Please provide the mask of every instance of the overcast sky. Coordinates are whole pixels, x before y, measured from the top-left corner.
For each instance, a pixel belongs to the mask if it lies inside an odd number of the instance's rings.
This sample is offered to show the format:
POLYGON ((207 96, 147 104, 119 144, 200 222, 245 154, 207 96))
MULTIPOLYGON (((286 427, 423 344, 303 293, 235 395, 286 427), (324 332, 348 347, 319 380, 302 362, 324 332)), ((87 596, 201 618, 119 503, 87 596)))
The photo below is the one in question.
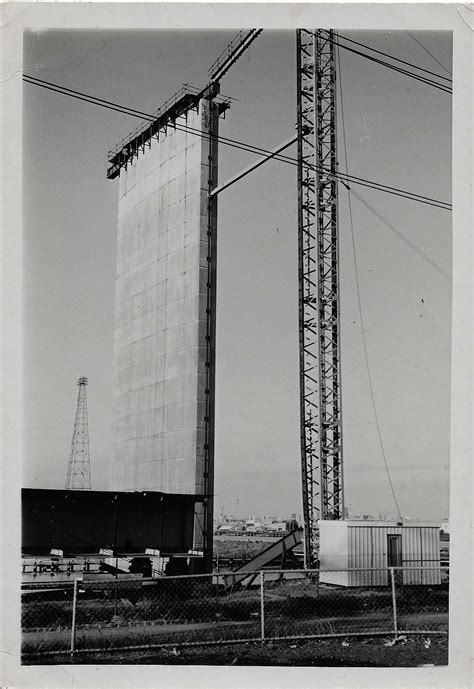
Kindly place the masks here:
MULTIPOLYGON (((25 427, 24 486, 64 488, 76 403, 78 376, 88 376, 89 421, 93 489, 106 489, 111 458, 111 372, 118 182, 106 180, 107 151, 137 125, 139 120, 24 84, 24 225, 25 427)), ((240 514, 301 514, 298 365, 296 171, 292 166, 272 161, 219 195, 216 429, 216 511, 235 512, 238 499, 240 514)), ((352 205, 361 296, 370 366, 385 452, 402 515, 421 519, 442 519, 448 515, 451 284, 354 199, 352 205)), ((450 202, 451 196, 451 96, 341 50, 341 66, 349 172, 450 202)), ((208 67, 236 32, 42 32, 25 34, 24 71, 29 75, 152 113, 184 83, 205 85, 208 67)), ((340 214, 345 499, 355 513, 393 513, 393 505, 376 430, 363 353, 346 191, 340 189, 340 214)), ((222 92, 237 99, 221 123, 221 135, 270 149, 293 134, 296 120, 295 33, 265 31, 222 81, 222 92)), ((446 272, 451 273, 451 213, 363 188, 357 192, 446 272)), ((348 36, 445 76, 452 66, 450 33, 414 33, 433 58, 405 32, 346 32, 348 36)), ((220 178, 221 182, 253 160, 252 154, 220 146, 220 178)), ((339 140, 339 162, 343 166, 343 141, 339 140)))

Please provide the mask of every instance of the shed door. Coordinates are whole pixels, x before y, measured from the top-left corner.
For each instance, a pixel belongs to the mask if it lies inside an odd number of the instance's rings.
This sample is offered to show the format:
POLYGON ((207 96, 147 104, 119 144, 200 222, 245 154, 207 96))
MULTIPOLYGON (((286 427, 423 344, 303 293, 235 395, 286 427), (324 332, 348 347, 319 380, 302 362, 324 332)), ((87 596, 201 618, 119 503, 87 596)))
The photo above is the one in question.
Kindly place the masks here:
POLYGON ((402 567, 402 550, 401 535, 387 535, 388 543, 388 567, 402 567))

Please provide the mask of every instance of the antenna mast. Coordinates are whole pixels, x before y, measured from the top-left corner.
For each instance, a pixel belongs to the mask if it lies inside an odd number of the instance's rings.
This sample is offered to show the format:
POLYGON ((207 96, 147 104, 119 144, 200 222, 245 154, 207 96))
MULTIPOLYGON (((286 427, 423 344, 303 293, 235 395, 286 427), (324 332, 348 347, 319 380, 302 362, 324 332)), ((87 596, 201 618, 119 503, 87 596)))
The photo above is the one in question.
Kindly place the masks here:
POLYGON ((336 140, 336 66, 333 30, 297 30, 298 198, 299 258, 300 404, 303 506, 305 533, 305 567, 315 567, 317 556, 319 519, 343 519, 343 466, 341 398, 338 220, 336 140))
POLYGON ((79 388, 76 413, 66 480, 65 490, 91 490, 90 458, 89 447, 87 400, 86 387, 88 383, 88 378, 82 377, 78 379, 77 384, 79 388))

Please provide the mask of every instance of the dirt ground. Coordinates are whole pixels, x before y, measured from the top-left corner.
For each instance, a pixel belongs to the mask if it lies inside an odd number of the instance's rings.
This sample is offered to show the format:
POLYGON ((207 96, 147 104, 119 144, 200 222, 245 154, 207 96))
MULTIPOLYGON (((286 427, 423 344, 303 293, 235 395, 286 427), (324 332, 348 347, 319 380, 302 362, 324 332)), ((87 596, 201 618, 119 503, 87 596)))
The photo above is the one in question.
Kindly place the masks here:
POLYGON ((101 654, 81 654, 72 659, 67 656, 47 657, 26 661, 30 664, 128 664, 183 665, 291 666, 298 667, 316 666, 325 667, 417 667, 423 665, 448 665, 448 640, 446 636, 424 636, 420 634, 400 641, 392 645, 386 645, 393 640, 389 637, 381 637, 369 639, 330 639, 305 641, 253 643, 212 647, 152 650, 145 652, 113 652, 101 654))

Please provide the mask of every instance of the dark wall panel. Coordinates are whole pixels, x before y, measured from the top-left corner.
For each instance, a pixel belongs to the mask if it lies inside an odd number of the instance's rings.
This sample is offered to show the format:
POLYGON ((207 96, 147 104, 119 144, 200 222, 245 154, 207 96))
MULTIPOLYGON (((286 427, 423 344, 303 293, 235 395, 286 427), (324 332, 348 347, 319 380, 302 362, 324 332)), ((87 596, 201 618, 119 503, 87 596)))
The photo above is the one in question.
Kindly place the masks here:
POLYGON ((119 551, 143 551, 146 547, 159 549, 163 552, 185 552, 193 546, 193 520, 195 496, 166 494, 154 492, 125 492, 22 489, 22 551, 30 553, 48 552, 53 548, 71 552, 95 552, 102 548, 113 548, 115 544, 119 551))

